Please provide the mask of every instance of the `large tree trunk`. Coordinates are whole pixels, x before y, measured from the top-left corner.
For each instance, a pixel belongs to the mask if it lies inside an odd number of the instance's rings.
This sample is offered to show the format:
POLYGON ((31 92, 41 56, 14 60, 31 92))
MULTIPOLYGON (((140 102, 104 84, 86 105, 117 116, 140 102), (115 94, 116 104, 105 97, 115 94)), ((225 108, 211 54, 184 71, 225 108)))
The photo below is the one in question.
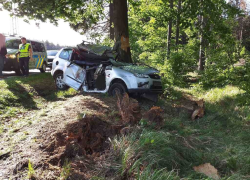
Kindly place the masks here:
POLYGON ((178 12, 177 16, 176 29, 176 49, 178 52, 179 38, 179 32, 180 20, 181 6, 182 0, 179 0, 178 3, 178 10, 177 14, 178 12))
POLYGON ((126 62, 131 63, 132 61, 130 48, 129 39, 128 20, 128 11, 127 0, 113 0, 114 10, 114 28, 115 40, 116 42, 114 48, 119 54, 118 61, 126 62))
POLYGON ((204 70, 205 62, 205 44, 204 33, 204 29, 205 25, 204 16, 201 16, 201 24, 200 39, 200 45, 199 58, 199 62, 198 69, 199 71, 203 71, 204 70))
MULTIPOLYGON (((171 45, 172 31, 172 18, 170 18, 168 26, 168 30, 167 45, 167 56, 169 59, 170 55, 170 49, 171 45)), ((173 0, 169 0, 170 4, 170 8, 172 11, 173 7, 173 0)))
POLYGON ((110 20, 110 39, 113 40, 114 40, 115 37, 114 32, 114 5, 112 0, 110 0, 109 8, 110 20))

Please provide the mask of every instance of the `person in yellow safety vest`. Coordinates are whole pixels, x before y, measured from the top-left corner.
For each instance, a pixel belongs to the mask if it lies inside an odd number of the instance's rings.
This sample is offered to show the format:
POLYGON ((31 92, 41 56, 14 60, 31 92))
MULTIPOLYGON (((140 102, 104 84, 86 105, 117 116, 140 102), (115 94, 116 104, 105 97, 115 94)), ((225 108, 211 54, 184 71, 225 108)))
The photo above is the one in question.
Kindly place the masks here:
POLYGON ((19 60, 20 68, 22 72, 23 76, 28 77, 29 75, 29 60, 33 60, 32 56, 33 54, 31 47, 31 46, 27 41, 25 37, 22 37, 21 40, 22 44, 19 45, 19 51, 16 53, 19 54, 19 60))

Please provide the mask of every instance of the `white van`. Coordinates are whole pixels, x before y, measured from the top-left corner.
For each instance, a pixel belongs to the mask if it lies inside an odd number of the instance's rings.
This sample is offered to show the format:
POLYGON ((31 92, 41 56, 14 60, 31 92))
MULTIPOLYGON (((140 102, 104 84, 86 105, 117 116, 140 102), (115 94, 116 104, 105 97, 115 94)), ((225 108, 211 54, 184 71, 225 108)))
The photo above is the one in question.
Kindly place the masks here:
MULTIPOLYGON (((6 38, 7 58, 4 64, 4 70, 2 71, 15 71, 17 75, 21 74, 20 66, 19 64, 19 60, 15 55, 19 48, 19 44, 21 44, 21 42, 20 38, 16 37, 6 37, 6 38)), ((46 48, 44 44, 41 42, 27 39, 27 43, 30 43, 33 53, 33 57, 34 61, 29 61, 29 68, 32 69, 38 69, 41 71, 40 72, 44 73, 48 64, 46 48)))

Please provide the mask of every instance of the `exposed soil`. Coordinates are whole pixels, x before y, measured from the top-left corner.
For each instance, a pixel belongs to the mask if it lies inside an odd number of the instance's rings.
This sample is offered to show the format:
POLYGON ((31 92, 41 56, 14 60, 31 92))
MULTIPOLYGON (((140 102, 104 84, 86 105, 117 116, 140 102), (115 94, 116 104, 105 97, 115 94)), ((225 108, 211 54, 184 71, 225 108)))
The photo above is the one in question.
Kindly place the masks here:
MULTIPOLYGON (((34 178, 39 179, 57 179, 63 170, 63 166, 70 161, 71 171, 70 179, 88 179, 96 175, 102 171, 105 175, 105 171, 109 172, 111 168, 101 163, 107 163, 106 158, 109 153, 109 142, 108 138, 111 138, 120 132, 123 127, 120 122, 120 116, 116 107, 116 99, 105 96, 105 104, 100 95, 84 96, 80 95, 63 101, 53 102, 49 105, 42 115, 35 118, 39 118, 39 122, 31 125, 27 127, 23 127, 11 133, 6 133, 0 137, 3 141, 1 143, 1 151, 6 153, 0 155, 0 179, 24 179, 27 175, 28 161, 32 163, 35 170, 34 178), (27 135, 22 140, 16 140, 23 134, 27 135), (11 149, 6 148, 12 146, 11 149)), ((27 114, 26 119, 34 119, 35 114, 42 114, 35 110, 33 113, 27 114)))
MULTIPOLYGON (((90 179, 94 177, 105 177, 108 179, 118 179, 123 177, 116 177, 116 171, 113 167, 113 162, 117 161, 118 156, 111 146, 110 140, 115 136, 126 135, 134 131, 134 125, 138 124, 141 118, 147 121, 149 125, 154 125, 157 129, 162 127, 163 123, 164 115, 172 114, 175 108, 165 105, 163 109, 155 106, 152 102, 141 99, 138 101, 125 96, 118 99, 101 95, 80 95, 63 100, 48 103, 45 109, 30 111, 22 116, 26 121, 35 120, 31 125, 18 127, 11 131, 6 130, 4 134, 0 135, 3 140, 0 144, 2 154, 0 154, 0 179, 26 179, 28 171, 28 164, 31 163, 35 173, 30 176, 34 179, 46 179, 51 180, 58 179, 67 179, 78 180, 90 179), (66 170, 70 166, 70 173, 66 170)), ((8 122, 11 123, 16 120, 14 118, 8 122)))
POLYGON ((45 164, 50 166, 51 165, 58 167, 62 167, 68 161, 72 163, 70 178, 75 179, 88 179, 89 169, 91 166, 95 166, 96 161, 102 162, 100 161, 105 158, 106 153, 109 151, 110 143, 107 139, 113 137, 119 133, 123 126, 112 125, 111 123, 104 121, 94 115, 89 117, 88 116, 80 120, 66 125, 65 128, 55 134, 53 138, 48 138, 45 142, 45 146, 40 149, 44 149, 44 153, 46 153, 50 156, 44 160, 46 160, 45 164), (84 164, 83 160, 86 161, 84 164))
MULTIPOLYGON (((27 179, 28 165, 30 161, 35 172, 32 176, 32 179, 55 179, 69 177, 66 179, 82 180, 97 176, 107 177, 107 179, 114 179, 115 175, 111 165, 116 157, 110 145, 110 139, 117 135, 131 133, 132 128, 128 127, 136 122, 124 122, 117 106, 117 99, 110 97, 104 97, 100 95, 96 95, 86 96, 81 95, 62 101, 52 102, 48 104, 46 109, 40 110, 35 110, 26 115, 26 120, 35 119, 39 120, 28 126, 21 127, 11 132, 6 132, 1 138, 4 140, 0 144, 4 153, 0 157, 0 179, 27 179), (70 165, 70 174, 67 174, 67 165, 70 165), (20 139, 21 135, 25 137, 20 139), (10 150, 6 147, 12 147, 10 150)), ((136 100, 131 101, 134 106, 136 100)), ((137 109, 139 114, 141 114, 140 110, 137 109)))

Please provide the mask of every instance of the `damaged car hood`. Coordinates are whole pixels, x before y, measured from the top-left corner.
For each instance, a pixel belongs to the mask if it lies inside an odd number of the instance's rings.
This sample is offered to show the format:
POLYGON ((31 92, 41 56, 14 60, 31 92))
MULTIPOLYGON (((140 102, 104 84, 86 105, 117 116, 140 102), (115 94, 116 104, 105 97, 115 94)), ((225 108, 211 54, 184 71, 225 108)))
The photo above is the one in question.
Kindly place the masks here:
MULTIPOLYGON (((133 64, 121 62, 113 60, 113 58, 108 58, 109 60, 113 65, 114 66, 124 70, 132 73, 135 74, 135 73, 148 75, 149 74, 159 73, 159 71, 151 67, 145 66, 141 66, 133 64)), ((91 52, 97 55, 100 55, 107 50, 109 50, 113 49, 107 46, 102 46, 91 44, 80 44, 76 47, 78 47, 78 49, 83 49, 89 52, 91 52)), ((90 60, 92 58, 87 57, 86 59, 90 60)))
POLYGON ((153 68, 145 66, 140 66, 132 64, 120 62, 114 61, 113 60, 111 61, 113 65, 119 68, 132 73, 145 74, 145 75, 150 74, 159 73, 159 71, 153 68))
POLYGON ((160 72, 155 69, 148 67, 143 66, 129 65, 130 66, 125 66, 119 67, 122 69, 129 72, 133 73, 146 74, 151 74, 158 73, 160 72))

